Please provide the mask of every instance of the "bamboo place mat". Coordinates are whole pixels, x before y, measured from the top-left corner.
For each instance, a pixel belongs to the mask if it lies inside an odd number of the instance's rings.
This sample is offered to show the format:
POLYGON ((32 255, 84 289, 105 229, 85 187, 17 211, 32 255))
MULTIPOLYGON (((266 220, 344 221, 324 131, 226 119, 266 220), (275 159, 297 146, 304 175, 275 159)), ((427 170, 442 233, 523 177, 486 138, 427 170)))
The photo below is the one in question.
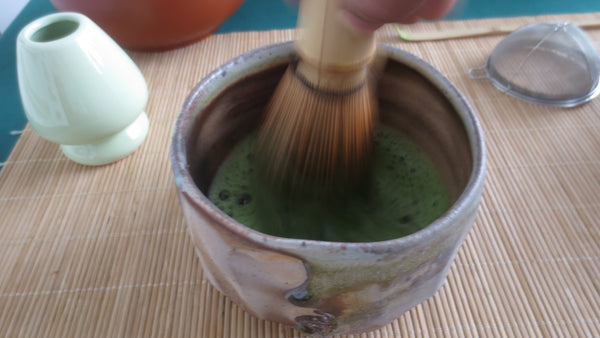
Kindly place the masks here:
MULTIPOLYGON (((294 30, 218 34, 188 47, 161 53, 131 53, 148 81, 150 96, 146 109, 152 123, 148 139, 134 154, 114 164, 98 167, 83 167, 65 159, 56 145, 43 140, 27 125, 0 175, 0 336, 45 337, 304 337, 301 333, 289 327, 253 318, 217 291, 205 279, 183 221, 170 168, 169 156, 171 131, 181 105, 192 87, 217 65, 249 49, 294 38, 294 30)), ((446 74, 466 96, 480 117, 487 143, 488 171, 481 207, 473 228, 460 249, 444 286, 433 296, 387 326, 356 337, 441 336, 494 336, 527 337, 600 336, 600 98, 574 109, 555 108, 524 103, 498 91, 489 81, 469 79, 468 68, 481 66, 503 35, 433 42, 405 43, 396 38, 392 25, 378 32, 379 41, 396 45, 422 57, 446 74)), ((592 14, 450 22, 422 23, 406 28, 412 31, 426 31, 550 20, 581 20, 600 16, 600 12, 592 14)), ((596 47, 600 49, 600 30, 587 30, 596 47)))

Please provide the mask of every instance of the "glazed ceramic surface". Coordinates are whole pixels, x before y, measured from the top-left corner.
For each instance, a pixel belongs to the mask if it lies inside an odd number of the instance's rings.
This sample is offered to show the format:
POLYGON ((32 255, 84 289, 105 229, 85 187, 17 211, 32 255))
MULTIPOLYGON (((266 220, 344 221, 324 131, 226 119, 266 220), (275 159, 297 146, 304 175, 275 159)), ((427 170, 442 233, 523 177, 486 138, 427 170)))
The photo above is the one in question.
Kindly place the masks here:
POLYGON ((483 186, 485 167, 484 141, 477 119, 462 95, 444 76, 417 57, 385 45, 379 46, 380 53, 389 54, 389 61, 378 86, 381 122, 399 130, 419 144, 430 156, 440 170, 453 201, 452 207, 441 217, 425 228, 408 236, 381 242, 347 243, 281 238, 259 233, 237 222, 218 209, 206 198, 208 187, 220 164, 236 143, 257 127, 262 111, 289 62, 295 58, 291 42, 254 50, 229 61, 207 77, 194 88, 184 105, 175 126, 172 148, 172 165, 187 226, 205 272, 212 284, 238 304, 258 317, 294 326, 306 332, 319 334, 360 332, 375 329, 388 323, 434 294, 443 283, 456 252, 474 222, 483 186))
POLYGON ((51 0, 52 4, 60 11, 74 11, 82 13, 89 17, 101 27, 124 48, 139 50, 164 50, 182 46, 197 41, 213 32, 241 6, 243 0, 104 0, 51 0))
POLYGON ((17 39, 17 64, 19 87, 24 110, 29 122, 36 132, 48 140, 62 145, 62 149, 66 156, 79 163, 94 165, 108 163, 126 156, 138 147, 145 138, 148 130, 148 118, 143 111, 149 94, 142 74, 128 55, 103 31, 86 16, 75 13, 58 13, 39 18, 23 28, 17 39))

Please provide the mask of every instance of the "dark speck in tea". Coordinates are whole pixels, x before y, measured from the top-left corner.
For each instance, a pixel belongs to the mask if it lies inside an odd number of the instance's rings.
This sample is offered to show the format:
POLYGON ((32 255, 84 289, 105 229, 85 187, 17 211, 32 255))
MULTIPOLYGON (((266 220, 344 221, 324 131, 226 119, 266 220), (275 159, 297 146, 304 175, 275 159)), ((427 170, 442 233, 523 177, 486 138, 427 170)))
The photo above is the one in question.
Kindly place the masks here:
POLYGON ((224 189, 225 190, 221 190, 218 195, 219 199, 219 200, 224 201, 228 200, 231 194, 228 190, 224 189))

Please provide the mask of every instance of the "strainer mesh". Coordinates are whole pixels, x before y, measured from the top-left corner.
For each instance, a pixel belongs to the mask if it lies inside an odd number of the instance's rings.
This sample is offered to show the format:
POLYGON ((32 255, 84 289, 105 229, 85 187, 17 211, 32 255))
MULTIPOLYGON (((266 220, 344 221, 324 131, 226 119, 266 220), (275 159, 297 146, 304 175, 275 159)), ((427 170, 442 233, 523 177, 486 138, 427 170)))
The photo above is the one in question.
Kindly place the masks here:
POLYGON ((524 96, 543 101, 555 101, 576 100, 587 95, 598 87, 599 75, 599 66, 598 55, 581 29, 569 23, 549 23, 545 22, 527 26, 511 34, 498 45, 490 56, 486 65, 488 75, 502 90, 518 96, 524 96))

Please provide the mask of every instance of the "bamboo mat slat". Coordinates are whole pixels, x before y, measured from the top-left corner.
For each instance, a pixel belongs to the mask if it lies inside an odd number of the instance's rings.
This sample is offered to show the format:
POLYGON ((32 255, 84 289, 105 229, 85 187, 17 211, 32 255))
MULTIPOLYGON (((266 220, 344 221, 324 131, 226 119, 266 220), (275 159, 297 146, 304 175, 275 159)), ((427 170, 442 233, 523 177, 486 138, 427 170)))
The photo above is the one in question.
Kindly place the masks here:
MULTIPOLYGON (((60 153, 58 146, 43 140, 27 125, 0 174, 0 337, 253 337, 304 337, 299 331, 250 316, 207 283, 188 237, 177 199, 169 161, 170 136, 175 119, 187 94, 202 77, 226 60, 257 46, 293 39, 294 30, 218 34, 191 46, 162 53, 130 53, 146 77, 151 95, 146 109, 151 122, 149 137, 136 153, 114 164, 100 167, 85 167, 70 162, 60 153)), ((447 280, 437 294, 384 328, 355 337, 469 337, 600 336, 600 98, 574 109, 555 108, 523 103, 496 90, 490 82, 469 79, 467 69, 481 66, 503 35, 433 42, 407 43, 399 40, 390 26, 377 33, 379 41, 395 45, 422 57, 446 74, 465 94, 481 120, 487 142, 488 172, 480 211, 473 228, 458 253, 447 280)), ((581 20, 600 17, 600 13, 431 23, 419 23, 406 30, 426 31, 550 20, 581 20)), ((586 31, 600 50, 600 29, 586 31)))

